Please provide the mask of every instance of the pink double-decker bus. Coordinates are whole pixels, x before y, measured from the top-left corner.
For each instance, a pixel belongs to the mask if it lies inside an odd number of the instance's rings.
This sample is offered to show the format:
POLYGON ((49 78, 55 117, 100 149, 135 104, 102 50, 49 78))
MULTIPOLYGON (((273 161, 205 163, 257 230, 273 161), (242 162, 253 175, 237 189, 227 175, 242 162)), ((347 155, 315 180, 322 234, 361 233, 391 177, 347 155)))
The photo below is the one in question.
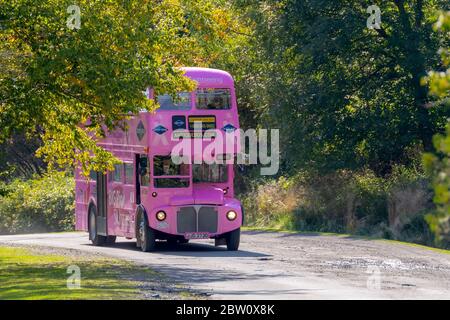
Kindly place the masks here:
MULTIPOLYGON (((114 171, 106 173, 92 171, 88 179, 81 175, 80 170, 76 170, 76 230, 89 231, 89 238, 94 245, 113 244, 117 237, 136 238, 137 246, 145 252, 155 250, 156 240, 165 240, 171 243, 186 243, 192 239, 215 239, 215 245, 226 245, 229 250, 238 250, 241 226, 243 222, 243 212, 241 204, 234 196, 234 171, 233 160, 239 150, 239 145, 212 152, 205 162, 203 151, 209 142, 219 138, 225 142, 225 135, 236 131, 239 127, 238 113, 233 79, 229 73, 219 70, 203 68, 184 68, 185 75, 198 83, 195 92, 180 92, 177 97, 165 94, 155 95, 150 88, 147 92, 148 99, 157 99, 160 106, 155 113, 143 112, 128 119, 128 129, 111 132, 99 142, 101 146, 115 155, 123 163, 115 165, 114 171), (190 144, 190 156, 187 161, 174 161, 173 150, 183 139, 190 144), (209 132, 209 139, 200 139, 209 132)), ((185 156, 181 153, 179 159, 185 156)))

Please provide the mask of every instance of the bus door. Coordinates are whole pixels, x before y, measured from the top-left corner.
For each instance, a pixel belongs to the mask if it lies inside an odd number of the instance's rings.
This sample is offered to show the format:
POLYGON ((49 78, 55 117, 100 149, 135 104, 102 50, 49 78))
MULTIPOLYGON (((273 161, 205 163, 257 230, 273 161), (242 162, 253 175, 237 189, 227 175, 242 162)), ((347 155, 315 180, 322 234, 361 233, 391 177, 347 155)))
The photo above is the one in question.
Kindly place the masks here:
POLYGON ((141 204, 142 200, 147 196, 150 179, 149 168, 149 160, 147 155, 142 155, 136 154, 136 203, 137 205, 141 204))
POLYGON ((107 236, 107 176, 101 172, 97 172, 97 181, 96 185, 97 191, 97 233, 100 235, 107 236))

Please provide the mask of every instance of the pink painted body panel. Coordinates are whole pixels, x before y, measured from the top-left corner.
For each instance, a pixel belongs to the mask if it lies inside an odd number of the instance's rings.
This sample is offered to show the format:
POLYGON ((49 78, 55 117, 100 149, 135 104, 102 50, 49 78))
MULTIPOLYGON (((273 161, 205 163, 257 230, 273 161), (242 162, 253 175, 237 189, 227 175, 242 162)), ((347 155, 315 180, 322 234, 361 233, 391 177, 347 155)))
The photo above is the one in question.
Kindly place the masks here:
MULTIPOLYGON (((179 141, 172 141, 172 116, 185 116, 188 127, 188 116, 215 116, 216 122, 217 134, 224 134, 223 127, 229 124, 239 129, 239 123, 233 78, 228 73, 219 70, 199 68, 185 68, 185 75, 198 82, 198 88, 226 88, 231 90, 231 110, 196 110, 195 92, 191 93, 191 110, 159 110, 154 113, 143 112, 128 121, 129 128, 126 132, 118 130, 110 134, 99 144, 109 151, 125 163, 135 166, 135 154, 148 155, 151 173, 153 169, 153 155, 165 156, 170 155, 173 147, 179 141), (153 130, 162 125, 167 131, 161 135, 153 130)), ((213 207, 217 210, 218 216, 217 232, 209 234, 212 238, 234 230, 240 227, 242 223, 241 203, 235 198, 233 185, 234 175, 233 165, 227 165, 228 179, 227 183, 193 183, 191 164, 189 188, 155 188, 154 183, 154 176, 150 173, 148 186, 141 186, 141 204, 145 209, 150 227, 165 234, 184 236, 177 232, 177 213, 182 207, 191 206, 204 206, 213 207), (163 224, 156 220, 156 213, 161 210, 166 211, 167 217, 163 224), (234 210, 238 215, 237 220, 229 221, 226 217, 226 213, 230 210, 234 210), (156 198, 151 194, 157 193, 156 198)), ((107 234, 131 238, 135 238, 135 224, 137 207, 136 202, 136 173, 127 179, 124 167, 122 167, 121 182, 116 182, 112 179, 113 173, 108 175, 107 192, 107 234)), ((88 210, 90 205, 96 205, 96 182, 85 178, 76 170, 76 203, 75 207, 76 221, 76 229, 87 231, 88 227, 88 210)), ((232 149, 233 155, 237 154, 239 143, 232 149)), ((151 94, 149 89, 149 98, 153 98, 151 94)), ((204 142, 204 147, 209 143, 204 142)))

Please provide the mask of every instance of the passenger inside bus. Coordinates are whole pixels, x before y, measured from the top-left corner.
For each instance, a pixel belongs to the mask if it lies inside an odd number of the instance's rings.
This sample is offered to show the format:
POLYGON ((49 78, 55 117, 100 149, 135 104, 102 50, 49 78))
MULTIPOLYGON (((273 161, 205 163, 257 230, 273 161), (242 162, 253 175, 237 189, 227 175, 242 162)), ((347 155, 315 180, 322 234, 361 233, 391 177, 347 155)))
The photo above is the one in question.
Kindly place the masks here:
POLYGON ((184 188, 189 186, 189 182, 190 168, 188 164, 176 164, 172 162, 171 156, 154 156, 154 169, 153 173, 155 181, 154 186, 157 188, 184 188))

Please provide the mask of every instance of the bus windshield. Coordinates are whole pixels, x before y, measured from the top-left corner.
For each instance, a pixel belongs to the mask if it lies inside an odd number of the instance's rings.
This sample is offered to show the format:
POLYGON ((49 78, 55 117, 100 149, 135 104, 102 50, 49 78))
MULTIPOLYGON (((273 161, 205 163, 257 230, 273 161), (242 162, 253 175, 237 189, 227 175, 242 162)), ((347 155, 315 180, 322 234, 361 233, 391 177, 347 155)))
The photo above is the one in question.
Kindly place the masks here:
POLYGON ((204 109, 221 110, 227 110, 231 109, 231 93, 230 89, 203 88, 197 90, 196 95, 197 109, 206 110, 204 109))
POLYGON ((154 160, 153 172, 154 178, 154 186, 157 188, 184 188, 189 186, 189 169, 190 169, 188 164, 177 164, 173 163, 171 156, 155 156, 153 160, 154 160))
POLYGON ((227 164, 208 164, 205 163, 201 164, 193 164, 193 183, 226 183, 228 179, 227 164))
POLYGON ((157 96, 157 102, 158 102, 160 106, 159 110, 190 110, 191 106, 191 98, 190 93, 186 92, 182 92, 177 94, 174 99, 171 95, 167 94, 157 96))

